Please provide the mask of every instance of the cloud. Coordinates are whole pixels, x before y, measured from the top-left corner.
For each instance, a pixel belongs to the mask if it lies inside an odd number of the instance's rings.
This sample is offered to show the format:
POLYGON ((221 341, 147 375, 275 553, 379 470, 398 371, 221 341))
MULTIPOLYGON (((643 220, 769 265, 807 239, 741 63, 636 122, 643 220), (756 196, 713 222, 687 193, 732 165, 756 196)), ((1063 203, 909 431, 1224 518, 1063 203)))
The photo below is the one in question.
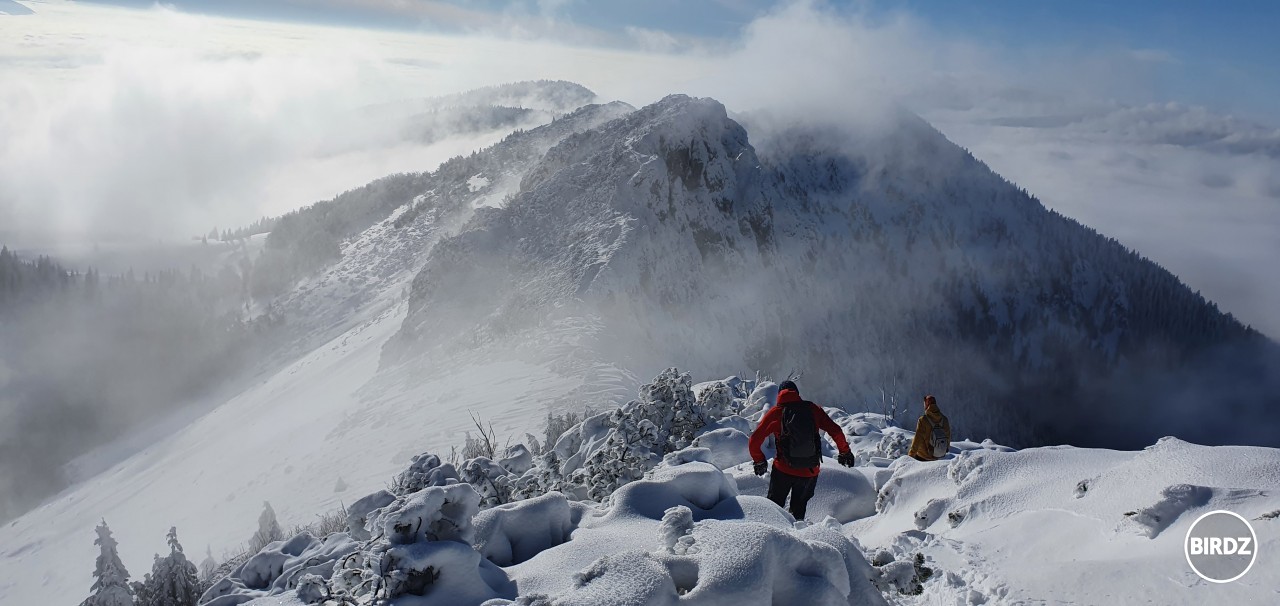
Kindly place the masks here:
POLYGON ((935 121, 945 133, 1003 175, 1034 193, 1047 205, 1125 244, 1165 267, 1225 310, 1273 337, 1280 336, 1280 285, 1274 279, 1273 259, 1280 258, 1280 205, 1275 194, 1280 162, 1265 145, 1233 146, 1222 142, 1258 141, 1252 125, 1223 128, 1236 122, 1195 107, 1165 106, 1158 108, 1119 108, 1104 114, 1059 121, 1010 120, 1002 125, 950 115, 935 121))
POLYGON ((632 26, 626 26, 624 31, 635 43, 641 50, 664 53, 672 52, 680 48, 680 43, 678 39, 669 33, 664 31, 632 26))
MULTIPOLYGON (((1278 335, 1280 296, 1264 273, 1280 254, 1275 201, 1280 198, 1280 129, 1159 98, 1159 74, 1177 59, 1157 49, 1031 47, 1018 54, 963 34, 943 34, 909 12, 876 12, 806 1, 785 3, 755 18, 730 40, 704 40, 636 26, 614 35, 573 23, 563 3, 521 2, 499 12, 426 0, 380 0, 375 4, 323 0, 333 6, 388 11, 443 23, 473 34, 445 36, 301 26, 191 16, 171 11, 132 11, 81 4, 42 4, 42 14, 22 17, 24 36, 0 37, 0 221, 26 229, 130 229, 150 233, 235 224, 312 201, 393 171, 430 168, 442 151, 407 144, 392 125, 369 125, 354 117, 363 105, 454 92, 494 83, 541 78, 576 80, 607 98, 643 105, 675 92, 718 98, 734 113, 766 109, 784 119, 876 126, 891 102, 913 108, 996 169, 1058 209, 1152 257, 1241 317, 1278 335)), ((459 140, 452 149, 483 143, 459 140)), ((752 1, 739 9, 760 10, 752 1)))
POLYGON ((366 12, 380 13, 410 18, 418 25, 448 29, 466 30, 480 28, 491 22, 494 15, 487 11, 473 9, 456 3, 439 0, 283 0, 288 4, 303 6, 313 8, 317 6, 332 9, 345 9, 366 12))
POLYGON ((0 63, 0 217, 3 231, 101 237, 109 235, 185 237, 215 227, 241 224, 321 199, 392 172, 429 169, 448 157, 491 142, 498 136, 464 138, 430 146, 413 143, 402 122, 369 117, 357 110, 374 102, 432 95, 431 63, 426 57, 390 58, 413 47, 402 39, 321 28, 240 22, 192 16, 168 10, 141 11, 73 6, 24 19, 46 31, 3 49, 0 55, 15 57, 0 63), (68 30, 87 32, 78 42, 62 35, 68 30))

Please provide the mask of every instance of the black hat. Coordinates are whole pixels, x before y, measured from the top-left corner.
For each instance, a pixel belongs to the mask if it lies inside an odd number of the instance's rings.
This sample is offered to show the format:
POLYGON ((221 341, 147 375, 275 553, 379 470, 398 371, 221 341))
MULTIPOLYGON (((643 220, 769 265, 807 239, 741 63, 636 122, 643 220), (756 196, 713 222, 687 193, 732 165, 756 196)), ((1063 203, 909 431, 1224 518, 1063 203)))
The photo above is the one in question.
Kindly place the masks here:
POLYGON ((799 394, 798 386, 793 381, 789 380, 785 380, 779 384, 779 391, 788 390, 792 390, 799 394))

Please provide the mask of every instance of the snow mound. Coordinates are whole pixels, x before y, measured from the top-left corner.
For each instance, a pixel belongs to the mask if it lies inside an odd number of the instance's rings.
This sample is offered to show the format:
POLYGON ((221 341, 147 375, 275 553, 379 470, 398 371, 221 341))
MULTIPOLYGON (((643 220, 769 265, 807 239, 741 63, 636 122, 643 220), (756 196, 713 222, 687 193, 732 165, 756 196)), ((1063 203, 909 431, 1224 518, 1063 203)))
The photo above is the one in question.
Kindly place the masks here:
POLYGON ((486 559, 500 566, 508 566, 521 563, 552 547, 566 543, 580 522, 587 508, 583 503, 569 501, 562 493, 552 492, 545 495, 492 508, 481 512, 476 516, 474 524, 476 529, 475 547, 486 559))
POLYGON ((694 462, 672 467, 655 469, 651 479, 640 480, 622 486, 612 496, 613 507, 608 518, 635 516, 661 521, 667 509, 678 505, 688 507, 695 519, 734 517, 741 517, 741 510, 736 500, 738 493, 736 486, 722 471, 709 463, 694 462))
MULTIPOLYGON (((796 604, 835 605, 886 603, 870 581, 869 566, 853 543, 841 534, 836 523, 820 532, 793 531, 755 522, 708 520, 693 524, 689 544, 697 547, 680 552, 631 550, 602 557, 576 575, 571 589, 555 598, 555 604, 602 604, 671 605, 679 603, 731 606, 747 604, 796 604)), ((682 512, 675 515, 689 522, 682 512)))
POLYGON ((709 462, 722 469, 728 469, 740 464, 750 462, 751 458, 748 446, 749 436, 745 432, 738 429, 726 427, 710 431, 699 436, 693 441, 693 446, 705 448, 711 452, 709 462))

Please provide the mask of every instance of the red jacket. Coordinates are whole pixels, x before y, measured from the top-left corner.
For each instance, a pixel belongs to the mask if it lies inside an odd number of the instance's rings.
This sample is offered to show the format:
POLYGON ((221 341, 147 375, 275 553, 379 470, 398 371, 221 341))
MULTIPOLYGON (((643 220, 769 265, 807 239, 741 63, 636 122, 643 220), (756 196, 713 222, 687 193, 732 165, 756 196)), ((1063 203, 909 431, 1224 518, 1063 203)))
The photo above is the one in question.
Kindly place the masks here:
MULTIPOLYGON (((766 460, 761 448, 765 439, 770 435, 778 436, 781 430, 782 410, 783 405, 799 405, 806 404, 811 407, 813 417, 818 428, 828 433, 834 441, 840 453, 850 452, 850 448, 841 428, 827 414, 823 409, 815 404, 802 400, 796 391, 788 389, 779 393, 777 405, 770 409, 761 420, 757 428, 749 438, 749 451, 754 462, 761 462, 766 460)), ((774 469, 798 477, 814 477, 818 475, 820 466, 809 468, 793 468, 775 456, 774 469)))

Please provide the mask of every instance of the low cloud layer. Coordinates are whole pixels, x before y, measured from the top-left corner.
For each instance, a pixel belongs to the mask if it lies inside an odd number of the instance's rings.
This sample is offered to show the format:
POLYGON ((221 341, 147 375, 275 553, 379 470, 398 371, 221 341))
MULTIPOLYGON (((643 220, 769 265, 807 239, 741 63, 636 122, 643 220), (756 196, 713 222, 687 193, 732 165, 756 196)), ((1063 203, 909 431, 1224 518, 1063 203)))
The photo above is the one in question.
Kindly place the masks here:
POLYGON ((379 49, 372 33, 192 17, 160 9, 147 11, 54 5, 34 15, 4 22, 0 56, 0 232, 71 238, 184 237, 218 226, 231 227, 319 200, 393 172, 430 169, 446 158, 492 142, 500 134, 464 136, 429 145, 410 139, 409 115, 391 116, 361 111, 372 104, 452 91, 414 73, 424 69, 394 62, 396 37, 388 49, 379 49))
POLYGON ((1265 274, 1280 252, 1280 130, 1200 108, 1165 104, 1152 83, 1174 58, 1159 49, 1107 47, 1009 52, 978 39, 942 34, 910 15, 835 10, 820 2, 794 2, 759 17, 732 40, 700 41, 643 28, 626 29, 624 42, 591 46, 592 37, 559 37, 574 46, 539 37, 538 31, 567 31, 553 7, 479 20, 472 36, 442 36, 250 22, 187 15, 164 9, 138 11, 79 4, 39 4, 37 14, 0 20, 0 233, 186 235, 289 210, 394 171, 429 169, 449 155, 472 149, 490 140, 475 136, 427 147, 408 140, 396 119, 368 120, 359 108, 515 80, 546 78, 576 80, 608 98, 642 105, 674 92, 717 97, 735 112, 768 109, 783 116, 874 127, 881 110, 895 101, 916 110, 981 159, 1055 208, 1141 251, 1252 325, 1280 336, 1280 291, 1265 274))
POLYGON ((936 115, 938 127, 1000 173, 1037 195, 1046 205, 1116 239, 1165 267, 1242 321, 1274 337, 1280 336, 1280 287, 1274 279, 1273 260, 1280 256, 1280 158, 1275 153, 1277 131, 1198 108, 1163 104, 1159 106, 1094 108, 1087 113, 1069 116, 1048 114, 1029 107, 1009 108, 999 119, 979 119, 967 112, 936 115))

